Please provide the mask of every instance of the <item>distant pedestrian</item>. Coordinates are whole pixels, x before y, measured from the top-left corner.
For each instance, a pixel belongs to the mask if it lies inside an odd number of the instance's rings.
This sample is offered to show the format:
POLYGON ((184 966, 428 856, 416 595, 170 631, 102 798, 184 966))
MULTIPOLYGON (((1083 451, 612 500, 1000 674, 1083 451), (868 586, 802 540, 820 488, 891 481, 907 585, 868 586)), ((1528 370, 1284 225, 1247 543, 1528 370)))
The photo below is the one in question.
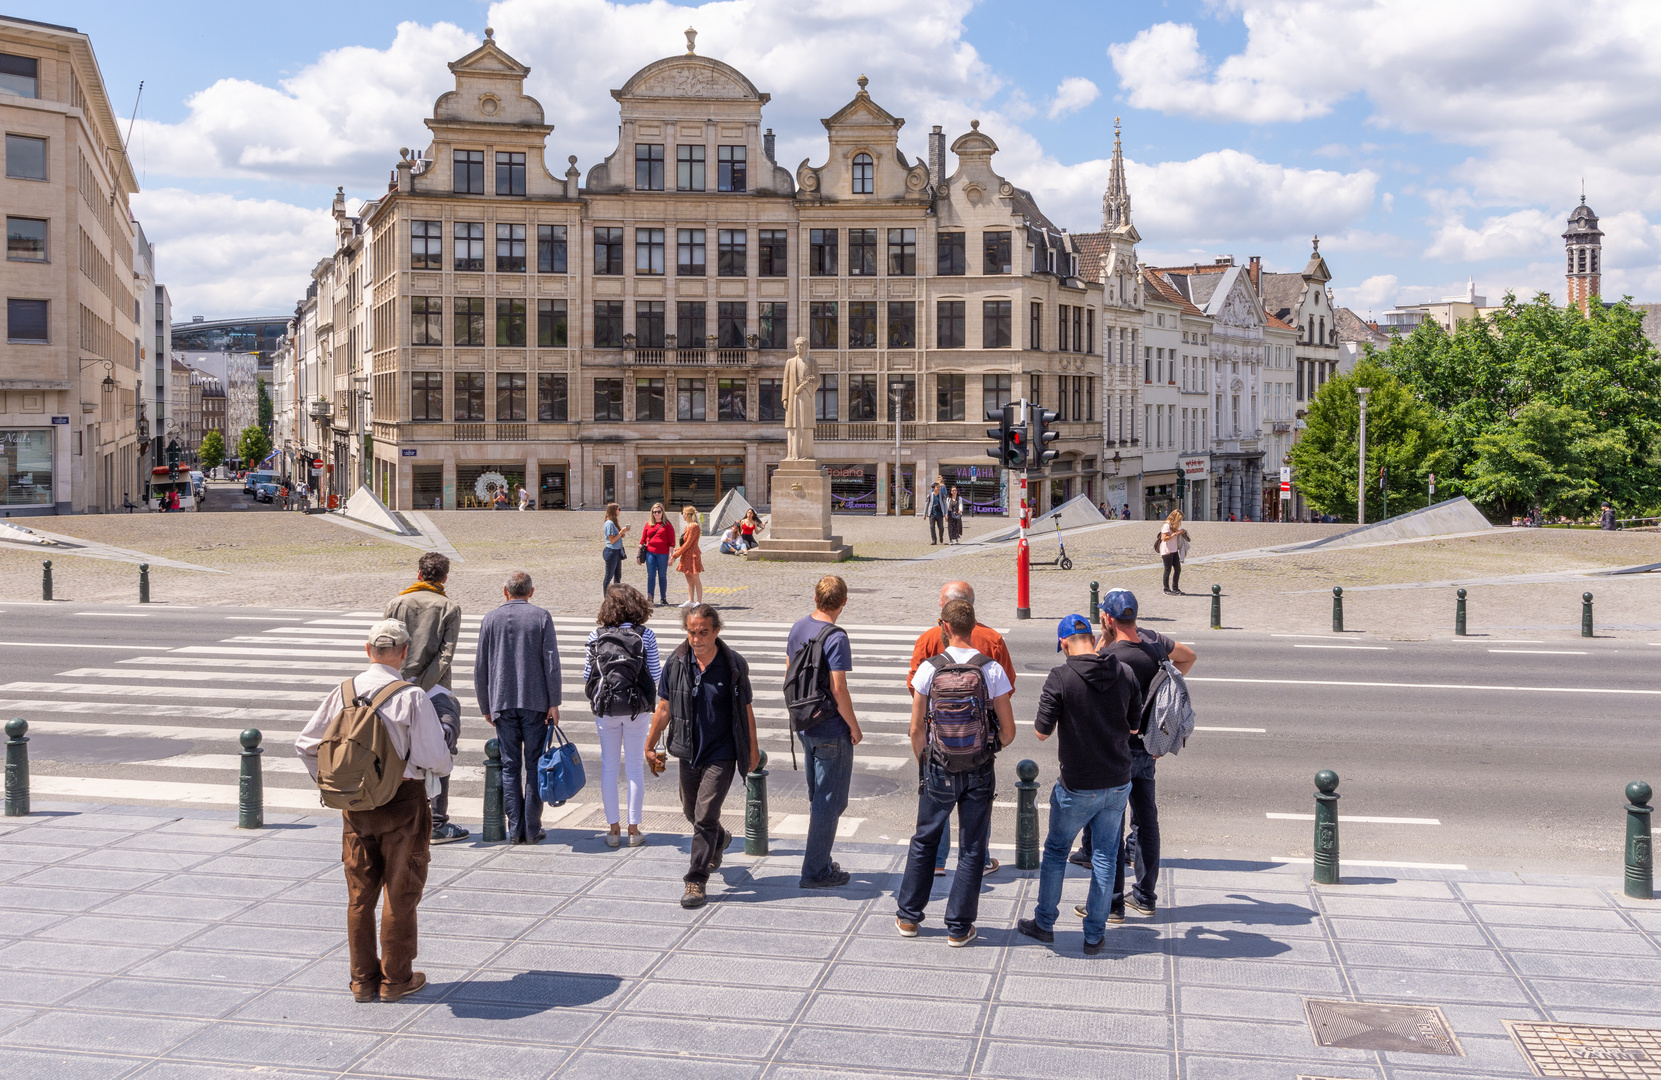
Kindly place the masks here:
POLYGON ((931 545, 936 545, 945 541, 945 516, 944 495, 940 484, 936 481, 925 500, 924 510, 929 522, 931 545))
MULTIPOLYGON (((409 634, 410 644, 400 675, 426 692, 437 714, 452 758, 457 753, 461 723, 461 706, 453 691, 453 659, 460 632, 461 606, 447 595, 445 589, 451 561, 440 552, 427 552, 418 561, 416 582, 402 590, 385 608, 384 618, 398 620, 409 634)), ((448 813, 449 773, 440 778, 440 791, 431 798, 432 843, 448 843, 468 838, 470 832, 450 821, 448 813)))
POLYGON ((632 848, 646 842, 640 829, 644 803, 646 739, 656 704, 656 688, 662 672, 657 640, 653 631, 645 625, 653 611, 650 600, 630 585, 618 584, 610 586, 597 615, 597 628, 586 638, 583 680, 601 744, 601 796, 609 828, 605 841, 613 849, 621 844, 617 783, 620 763, 628 781, 628 843, 632 848))
POLYGON ((655 585, 658 592, 659 604, 667 606, 667 575, 670 555, 675 543, 676 536, 674 526, 669 520, 662 503, 656 503, 651 507, 648 524, 642 530, 640 541, 647 571, 647 598, 651 598, 655 585))
MULTIPOLYGON (((681 907, 699 908, 707 902, 707 880, 718 867, 733 837, 719 821, 724 800, 740 767, 749 772, 758 768, 759 756, 748 663, 718 637, 722 624, 720 614, 708 604, 686 608, 682 618, 687 637, 664 665, 658 689, 659 698, 646 743, 655 748, 667 728, 667 752, 678 759, 683 814, 694 830, 681 907)), ((655 773, 666 766, 662 751, 646 751, 655 773)))
POLYGON ((613 583, 621 583, 623 562, 625 557, 624 542, 630 527, 619 523, 619 505, 614 502, 606 504, 602 526, 602 556, 604 564, 604 574, 601 593, 605 595, 613 583))
POLYGON ((1601 508, 1600 523, 1600 528, 1604 530, 1617 530, 1619 526, 1615 510, 1608 501, 1604 501, 1601 508))
POLYGON ((1180 510, 1172 510, 1167 517, 1156 542, 1156 547, 1162 558, 1163 565, 1164 591, 1167 595, 1183 595, 1180 589, 1181 568, 1189 546, 1189 534, 1183 527, 1183 516, 1180 510))
POLYGON ((1016 734, 1010 699, 1013 689, 1002 667, 971 645, 976 620, 972 603, 955 599, 944 607, 940 621, 945 651, 920 667, 914 677, 910 740, 915 756, 926 765, 919 797, 917 830, 910 842, 905 872, 897 897, 896 927, 903 937, 916 937, 932 888, 936 850, 954 808, 958 812, 961 852, 945 915, 949 947, 963 947, 975 940, 979 897, 990 832, 991 812, 996 786, 994 759, 998 750, 1011 744, 1016 734))
POLYGON ((504 603, 484 616, 480 628, 474 670, 475 692, 480 713, 494 724, 501 758, 503 798, 510 844, 537 843, 546 837, 541 825, 543 807, 536 771, 548 737, 548 727, 559 723, 562 698, 561 670, 555 629, 549 612, 528 602, 535 593, 530 574, 517 570, 509 575, 503 587, 504 603))
POLYGON ((508 509, 509 503, 507 492, 505 487, 498 487, 495 490, 492 500, 492 504, 494 509, 499 511, 508 509))
POLYGON ((853 666, 848 634, 835 622, 847 604, 848 590, 844 579, 833 575, 820 578, 814 589, 815 611, 792 624, 787 640, 786 704, 792 691, 792 674, 813 675, 816 686, 803 688, 803 701, 817 696, 818 704, 809 718, 799 723, 793 716, 790 722, 802 741, 810 816, 799 884, 803 888, 839 887, 848 883, 851 876, 830 858, 838 824, 849 798, 853 761, 853 747, 863 740, 846 680, 853 666))
POLYGON ((1130 509, 1128 503, 1122 505, 1120 516, 1122 520, 1130 520, 1130 509))
POLYGON ((526 511, 529 507, 530 500, 528 491, 523 485, 519 485, 518 492, 517 509, 520 511, 526 511))
POLYGON ((1060 779, 1052 787, 1035 918, 1018 920, 1017 931, 1045 943, 1052 942, 1071 843, 1087 825, 1103 840, 1094 850, 1084 918, 1084 953, 1094 955, 1103 949, 1105 926, 1110 907, 1124 810, 1131 787, 1130 738, 1140 706, 1140 691, 1133 674, 1113 657, 1096 653, 1097 644, 1088 619, 1076 614, 1063 617, 1058 627, 1058 650, 1065 652, 1064 662, 1051 671, 1042 689, 1034 726, 1039 741, 1059 734, 1060 779))
POLYGON ((347 928, 350 987, 356 1002, 393 1002, 418 991, 427 983, 424 973, 412 970, 418 946, 417 908, 425 885, 430 857, 431 814, 428 800, 433 778, 449 774, 452 760, 438 718, 428 697, 399 676, 410 642, 401 622, 385 619, 370 627, 365 647, 370 667, 331 691, 301 731, 295 745, 299 756, 327 799, 372 802, 371 808, 342 810, 342 859, 347 890, 347 928), (401 780, 382 798, 371 800, 366 789, 382 786, 375 767, 383 763, 400 768, 401 780), (348 724, 368 708, 381 727, 369 730, 369 744, 350 741, 346 735, 364 732, 366 725, 348 724), (385 896, 377 936, 376 907, 385 896))
POLYGON ((679 545, 670 554, 676 561, 676 569, 685 576, 689 597, 681 606, 689 609, 703 603, 701 576, 704 569, 700 548, 701 530, 697 508, 688 504, 682 511, 683 527, 679 545))
POLYGON ((955 544, 960 542, 962 534, 962 524, 964 512, 964 502, 955 486, 950 488, 944 504, 946 517, 949 543, 955 544))

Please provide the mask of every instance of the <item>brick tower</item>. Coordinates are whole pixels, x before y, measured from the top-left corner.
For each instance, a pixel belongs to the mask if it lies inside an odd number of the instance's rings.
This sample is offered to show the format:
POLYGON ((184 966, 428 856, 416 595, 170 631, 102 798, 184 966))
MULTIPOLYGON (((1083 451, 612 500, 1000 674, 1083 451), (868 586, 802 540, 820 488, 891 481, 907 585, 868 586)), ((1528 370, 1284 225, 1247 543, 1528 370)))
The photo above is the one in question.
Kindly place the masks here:
POLYGON ((1583 313, 1587 311, 1591 297, 1600 295, 1601 261, 1601 238, 1604 234, 1599 228, 1597 215, 1586 204, 1583 192, 1580 205, 1569 216, 1567 229, 1562 236, 1565 241, 1567 260, 1567 304, 1580 307, 1583 313))

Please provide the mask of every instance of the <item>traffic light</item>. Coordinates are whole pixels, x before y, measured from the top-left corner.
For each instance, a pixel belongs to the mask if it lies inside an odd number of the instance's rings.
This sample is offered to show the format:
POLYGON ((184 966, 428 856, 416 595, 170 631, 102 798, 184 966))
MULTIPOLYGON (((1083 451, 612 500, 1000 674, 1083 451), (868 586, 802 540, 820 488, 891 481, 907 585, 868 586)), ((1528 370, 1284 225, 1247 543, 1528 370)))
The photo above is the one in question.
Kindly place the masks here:
POLYGON ((1053 424, 1058 418, 1058 413, 1034 405, 1031 410, 1030 468, 1042 469, 1058 455, 1058 451, 1046 447, 1059 438, 1059 432, 1050 429, 1049 425, 1053 424))
POLYGON ((1187 484, 1185 472, 1179 470, 1176 477, 1175 490, 1175 497, 1179 502, 1186 496, 1187 484))
POLYGON ((1025 433, 1016 425, 1017 404, 1007 402, 1000 410, 987 410, 986 419, 999 421, 999 427, 987 429, 987 436, 998 441, 997 449, 987 448, 986 453, 997 460, 1002 468, 1023 469, 1026 463, 1025 433))
POLYGON ((1380 466, 1379 473, 1379 488, 1381 493, 1387 491, 1388 471, 1387 466, 1380 466))
POLYGON ((168 462, 170 466, 175 466, 179 463, 181 454, 180 448, 177 440, 172 440, 168 444, 167 451, 168 462))

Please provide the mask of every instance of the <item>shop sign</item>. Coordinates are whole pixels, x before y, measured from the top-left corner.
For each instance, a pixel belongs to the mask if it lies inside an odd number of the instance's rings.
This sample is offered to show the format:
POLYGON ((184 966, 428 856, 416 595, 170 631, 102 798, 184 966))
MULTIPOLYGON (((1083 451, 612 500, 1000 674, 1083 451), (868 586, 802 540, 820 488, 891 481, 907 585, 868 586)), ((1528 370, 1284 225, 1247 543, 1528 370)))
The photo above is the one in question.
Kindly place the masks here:
POLYGON ((401 457, 410 458, 417 457, 418 453, 417 448, 401 448, 400 452, 401 457))
POLYGON ((1180 463, 1180 467, 1184 475, 1190 477, 1205 477, 1209 471, 1209 457, 1194 457, 1183 459, 1180 463))

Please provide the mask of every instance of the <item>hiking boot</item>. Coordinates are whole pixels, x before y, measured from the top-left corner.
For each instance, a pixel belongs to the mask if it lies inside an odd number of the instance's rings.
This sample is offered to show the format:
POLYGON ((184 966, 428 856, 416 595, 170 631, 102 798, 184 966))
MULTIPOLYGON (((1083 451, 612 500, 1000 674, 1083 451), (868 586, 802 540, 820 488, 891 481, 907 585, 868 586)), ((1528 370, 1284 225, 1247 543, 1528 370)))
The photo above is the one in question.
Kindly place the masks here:
POLYGON ((1093 943, 1088 941, 1084 942, 1082 949, 1084 954, 1092 956, 1100 954, 1105 947, 1105 936, 1093 943))
POLYGON ((1053 931, 1040 929, 1037 924, 1035 919, 1020 919, 1017 924, 1018 933, 1044 943, 1053 943, 1055 939, 1053 931))
POLYGON ((417 992, 426 985, 427 979, 423 972, 415 971, 408 982, 397 987, 387 984, 383 984, 380 991, 380 1000, 384 1003, 392 1003, 417 992))
POLYGON ((895 922, 898 931, 902 937, 911 938, 917 937, 919 932, 919 927, 917 923, 909 922, 897 916, 895 922))
POLYGON ((355 1002, 362 1003, 372 1002, 379 999, 380 988, 378 982, 365 985, 353 985, 352 994, 355 1002))
POLYGON ((1127 895, 1125 901, 1126 907, 1132 911, 1142 916, 1151 917, 1155 915, 1155 908, 1153 904, 1145 904, 1136 899, 1133 895, 1127 895))
POLYGON ((440 844, 454 842, 466 839, 471 835, 469 831, 449 821, 433 829, 430 840, 431 844, 440 844))
POLYGON ((971 925, 963 937, 948 936, 947 941, 948 946, 953 947, 963 947, 968 945, 974 941, 978 935, 977 929, 971 925))
POLYGON ((708 902, 704 884, 693 882, 686 882, 685 891, 680 900, 680 904, 683 908, 692 909, 704 906, 708 902))

